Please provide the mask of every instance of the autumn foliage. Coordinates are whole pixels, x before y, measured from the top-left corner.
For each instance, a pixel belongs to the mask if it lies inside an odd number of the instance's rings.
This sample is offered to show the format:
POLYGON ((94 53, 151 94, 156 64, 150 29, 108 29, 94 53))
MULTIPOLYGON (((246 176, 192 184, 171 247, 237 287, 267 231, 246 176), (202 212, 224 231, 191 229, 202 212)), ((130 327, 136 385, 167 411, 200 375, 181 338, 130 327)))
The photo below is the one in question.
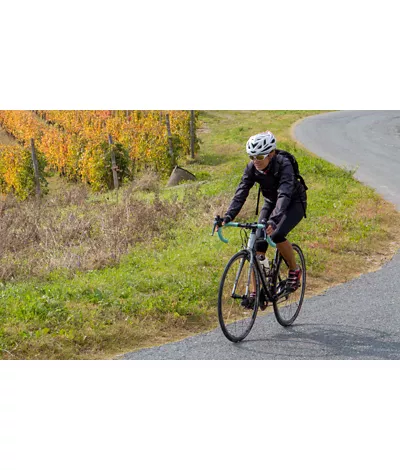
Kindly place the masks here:
MULTIPOLYGON (((35 193, 36 184, 35 182, 33 165, 30 151, 22 146, 12 146, 0 145, 0 193, 7 193, 12 192, 20 199, 25 199, 29 196, 35 193)), ((45 164, 44 156, 38 155, 39 172, 43 175, 45 164)), ((46 182, 42 175, 40 182, 42 192, 46 190, 46 182)))
MULTIPOLYGON (((168 136, 164 115, 169 114, 174 152, 175 156, 189 154, 190 138, 190 113, 186 111, 66 111, 48 110, 46 111, 0 111, 0 125, 9 133, 13 135, 22 146, 28 149, 32 137, 39 154, 43 155, 48 169, 54 170, 71 181, 82 181, 89 184, 96 191, 112 188, 111 151, 115 155, 120 182, 133 179, 137 173, 147 170, 153 170, 162 176, 169 174, 172 164, 168 149, 168 136), (109 144, 108 135, 112 135, 113 145, 109 144)), ((11 165, 12 146, 9 151, 2 153, 0 165, 7 168, 7 178, 2 177, 2 188, 9 186, 8 181, 15 181, 17 172, 26 167, 28 161, 25 153, 18 149, 11 165)))

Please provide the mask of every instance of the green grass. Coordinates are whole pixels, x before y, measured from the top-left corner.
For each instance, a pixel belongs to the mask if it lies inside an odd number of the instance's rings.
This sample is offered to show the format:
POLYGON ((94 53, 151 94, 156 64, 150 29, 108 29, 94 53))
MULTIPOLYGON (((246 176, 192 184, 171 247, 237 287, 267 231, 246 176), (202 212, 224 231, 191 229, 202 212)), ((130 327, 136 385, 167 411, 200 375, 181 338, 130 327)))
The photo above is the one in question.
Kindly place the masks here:
MULTIPOLYGON (((280 147, 296 154, 301 172, 309 186, 307 218, 292 232, 291 239, 302 246, 306 256, 311 292, 345 280, 367 270, 365 259, 384 249, 390 254, 398 244, 399 214, 372 190, 353 179, 351 172, 336 167, 305 152, 290 139, 290 127, 295 121, 317 111, 210 111, 201 113, 202 127, 200 132, 201 150, 195 162, 182 158, 179 164, 199 177, 200 182, 161 190, 159 197, 165 201, 182 201, 183 209, 177 220, 171 220, 162 237, 156 238, 150 243, 140 243, 120 259, 119 265, 89 272, 53 271, 44 278, 0 284, 0 353, 5 358, 77 358, 108 357, 137 347, 165 342, 215 325, 215 318, 218 284, 224 266, 229 258, 240 246, 239 230, 231 229, 224 232, 231 242, 226 245, 210 237, 213 216, 226 210, 247 163, 244 146, 249 135, 269 129, 277 135, 280 147)), ((237 220, 255 220, 256 189, 254 187, 237 220)), ((157 200, 154 191, 138 191, 135 198, 151 201, 157 200)), ((93 202, 106 198, 115 204, 115 194, 92 195, 93 202)))

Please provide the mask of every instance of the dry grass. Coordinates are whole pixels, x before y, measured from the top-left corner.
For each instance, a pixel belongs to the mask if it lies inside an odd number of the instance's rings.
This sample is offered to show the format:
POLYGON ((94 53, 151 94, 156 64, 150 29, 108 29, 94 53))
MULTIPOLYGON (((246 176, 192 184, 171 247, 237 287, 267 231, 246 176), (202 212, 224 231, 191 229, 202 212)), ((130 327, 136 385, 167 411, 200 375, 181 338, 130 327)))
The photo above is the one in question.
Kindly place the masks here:
POLYGON ((9 196, 0 203, 0 280, 25 279, 32 276, 42 277, 57 269, 66 269, 72 272, 98 269, 116 264, 122 255, 128 252, 132 246, 140 242, 151 240, 155 237, 162 238, 164 231, 163 223, 175 218, 182 208, 179 202, 163 202, 156 196, 156 201, 152 203, 136 199, 135 190, 155 190, 158 183, 153 175, 146 175, 143 180, 137 181, 122 192, 118 203, 104 199, 90 202, 87 189, 83 186, 78 186, 51 194, 39 203, 31 200, 22 203, 9 196))

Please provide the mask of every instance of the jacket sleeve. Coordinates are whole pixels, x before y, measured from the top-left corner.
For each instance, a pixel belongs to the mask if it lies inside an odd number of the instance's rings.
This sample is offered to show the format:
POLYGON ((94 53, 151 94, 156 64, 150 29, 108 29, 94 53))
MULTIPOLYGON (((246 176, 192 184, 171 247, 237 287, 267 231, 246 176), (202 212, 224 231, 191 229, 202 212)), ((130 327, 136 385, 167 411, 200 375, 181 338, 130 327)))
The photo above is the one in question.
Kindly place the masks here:
POLYGON ((235 194, 227 211, 224 217, 230 217, 232 221, 237 216, 245 202, 248 196, 250 189, 254 186, 255 182, 254 178, 251 175, 250 167, 248 165, 245 170, 240 183, 236 190, 235 194))
POLYGON ((283 215, 286 213, 288 205, 290 203, 295 186, 295 176, 294 172, 293 167, 289 159, 284 159, 280 164, 280 178, 277 193, 277 201, 274 210, 273 210, 267 223, 272 225, 274 230, 281 220, 283 215))

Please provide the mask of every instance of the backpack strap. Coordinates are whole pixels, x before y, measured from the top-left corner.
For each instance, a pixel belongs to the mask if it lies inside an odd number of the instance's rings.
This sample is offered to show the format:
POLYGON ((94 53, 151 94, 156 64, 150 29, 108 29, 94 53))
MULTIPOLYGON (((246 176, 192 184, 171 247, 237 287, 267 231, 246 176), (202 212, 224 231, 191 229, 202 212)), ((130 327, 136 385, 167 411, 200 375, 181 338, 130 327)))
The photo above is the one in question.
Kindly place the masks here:
POLYGON ((304 218, 307 218, 305 206, 303 200, 301 200, 302 206, 303 206, 304 218))
POLYGON ((261 185, 259 184, 258 196, 257 198, 256 213, 255 215, 258 215, 259 207, 260 197, 261 189, 261 185))

